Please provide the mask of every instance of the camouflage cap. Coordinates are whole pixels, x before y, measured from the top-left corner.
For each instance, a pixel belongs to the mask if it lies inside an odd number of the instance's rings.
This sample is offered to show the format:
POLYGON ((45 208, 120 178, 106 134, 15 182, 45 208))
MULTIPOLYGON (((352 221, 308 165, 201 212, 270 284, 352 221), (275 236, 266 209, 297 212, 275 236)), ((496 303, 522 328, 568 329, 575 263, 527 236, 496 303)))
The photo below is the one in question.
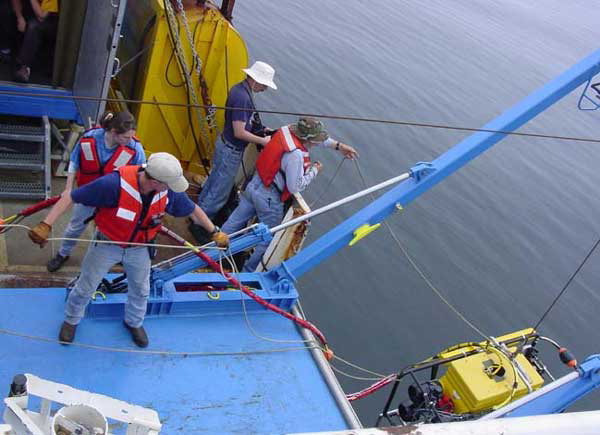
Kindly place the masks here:
POLYGON ((291 129, 296 136, 303 140, 309 140, 317 142, 324 142, 329 136, 322 122, 312 117, 300 117, 297 123, 291 125, 291 129))

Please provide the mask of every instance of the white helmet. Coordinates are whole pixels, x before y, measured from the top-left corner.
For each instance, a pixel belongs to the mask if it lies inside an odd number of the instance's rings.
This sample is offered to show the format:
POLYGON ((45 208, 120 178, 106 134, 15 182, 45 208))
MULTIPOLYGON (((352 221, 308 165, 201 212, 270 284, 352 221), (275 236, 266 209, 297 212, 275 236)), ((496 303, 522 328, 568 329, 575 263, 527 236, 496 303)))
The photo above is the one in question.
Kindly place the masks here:
POLYGON ((260 61, 256 61, 250 68, 243 69, 243 71, 258 83, 265 85, 273 89, 277 89, 277 87, 273 80, 275 72, 274 68, 268 64, 264 62, 260 61))

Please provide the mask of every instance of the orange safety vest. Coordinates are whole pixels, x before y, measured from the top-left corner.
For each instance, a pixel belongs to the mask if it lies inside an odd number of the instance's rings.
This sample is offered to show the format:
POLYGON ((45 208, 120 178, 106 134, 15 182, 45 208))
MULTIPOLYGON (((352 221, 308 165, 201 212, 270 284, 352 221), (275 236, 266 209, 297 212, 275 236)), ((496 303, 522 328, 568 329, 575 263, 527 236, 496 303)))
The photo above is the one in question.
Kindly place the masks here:
MULTIPOLYGON (((298 148, 302 151, 304 160, 303 165, 305 173, 311 165, 309 153, 300 140, 290 131, 288 126, 283 126, 272 137, 260 154, 256 163, 256 169, 264 185, 268 188, 272 183, 277 173, 281 171, 281 159, 286 152, 291 152, 298 148)), ((291 196, 286 186, 281 194, 281 200, 285 201, 291 196)))
MULTIPOLYGON (((148 243, 154 240, 159 230, 162 218, 165 214, 165 210, 168 202, 167 191, 155 193, 150 204, 144 209, 138 183, 138 171, 141 166, 126 166, 119 169, 120 181, 120 192, 118 206, 113 208, 99 208, 94 218, 99 231, 113 241, 120 242, 129 242, 148 243)), ((120 245, 127 248, 127 245, 120 245)))
POLYGON ((76 176, 77 182, 80 187, 91 182, 100 177, 130 163, 137 151, 127 146, 118 146, 109 161, 102 165, 99 159, 96 146, 96 141, 94 137, 83 137, 80 141, 80 166, 76 176))

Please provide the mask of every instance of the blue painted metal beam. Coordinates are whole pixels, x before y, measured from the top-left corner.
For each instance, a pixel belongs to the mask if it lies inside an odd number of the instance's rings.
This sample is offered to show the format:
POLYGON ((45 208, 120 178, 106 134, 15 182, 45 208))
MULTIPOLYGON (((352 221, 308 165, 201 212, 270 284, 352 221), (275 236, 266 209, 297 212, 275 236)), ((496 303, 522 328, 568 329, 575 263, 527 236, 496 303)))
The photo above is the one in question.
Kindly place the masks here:
MULTIPOLYGON (((161 297, 164 284, 169 281, 200 268, 207 267, 206 262, 196 255, 191 253, 183 258, 176 258, 164 266, 159 265, 152 267, 150 279, 151 285, 151 295, 161 297)), ((247 234, 232 239, 227 254, 230 255, 246 250, 262 242, 271 240, 272 236, 267 226, 263 224, 259 224, 254 227, 247 234)), ((204 252, 214 260, 218 262, 222 251, 208 249, 204 252)))
POLYGON ((48 116, 49 118, 71 120, 83 125, 83 123, 76 104, 72 92, 64 89, 57 89, 43 86, 21 85, 6 83, 0 83, 0 113, 14 115, 34 117, 48 116))
MULTIPOLYGON (((373 224, 379 222, 393 212, 398 204, 404 206, 456 171, 505 137, 505 133, 481 131, 473 134, 430 163, 420 163, 412 168, 412 177, 391 190, 369 205, 327 233, 280 266, 279 274, 286 271, 290 274, 289 279, 293 281, 349 243, 355 230, 363 224, 373 224)), ((598 50, 537 91, 533 93, 482 128, 486 130, 509 132, 517 129, 595 75, 600 71, 600 50, 598 50)))

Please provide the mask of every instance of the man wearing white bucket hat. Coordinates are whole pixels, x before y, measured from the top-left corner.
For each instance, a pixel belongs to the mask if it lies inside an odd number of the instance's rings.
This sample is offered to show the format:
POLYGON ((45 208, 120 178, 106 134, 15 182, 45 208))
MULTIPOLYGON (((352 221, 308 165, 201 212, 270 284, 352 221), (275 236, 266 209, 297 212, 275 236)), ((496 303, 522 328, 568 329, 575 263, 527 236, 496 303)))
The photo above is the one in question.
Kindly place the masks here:
POLYGON ((121 262, 127 275, 128 297, 125 306, 124 326, 130 333, 135 344, 140 347, 147 347, 149 339, 142 325, 146 313, 151 263, 149 248, 130 243, 152 243, 160 229, 162 217, 167 213, 176 217, 188 216, 207 231, 218 246, 228 247, 228 236, 215 226, 200 208, 190 200, 185 191, 188 187, 180 162, 169 153, 159 152, 152 155, 145 165, 124 166, 77 189, 62 197, 49 212, 45 219, 30 230, 29 236, 32 241, 42 247, 46 244, 53 223, 73 202, 96 208, 94 218, 97 228, 94 243, 90 244, 82 264, 80 276, 68 296, 65 308, 65 319, 60 329, 59 340, 64 343, 71 343, 74 339, 77 326, 82 319, 91 297, 105 275, 115 263, 121 262))
MULTIPOLYGON (((227 98, 223 133, 217 140, 212 162, 211 172, 203 187, 198 199, 198 203, 210 219, 214 219, 226 203, 234 184, 235 177, 239 169, 246 146, 251 142, 263 146, 269 142, 270 137, 263 127, 259 132, 253 126, 261 123, 253 99, 253 94, 262 92, 269 88, 278 89, 273 80, 275 71, 271 66, 264 62, 256 61, 250 68, 242 69, 247 75, 246 79, 232 87, 227 98)), ((197 228, 191 228, 195 236, 197 228)))

